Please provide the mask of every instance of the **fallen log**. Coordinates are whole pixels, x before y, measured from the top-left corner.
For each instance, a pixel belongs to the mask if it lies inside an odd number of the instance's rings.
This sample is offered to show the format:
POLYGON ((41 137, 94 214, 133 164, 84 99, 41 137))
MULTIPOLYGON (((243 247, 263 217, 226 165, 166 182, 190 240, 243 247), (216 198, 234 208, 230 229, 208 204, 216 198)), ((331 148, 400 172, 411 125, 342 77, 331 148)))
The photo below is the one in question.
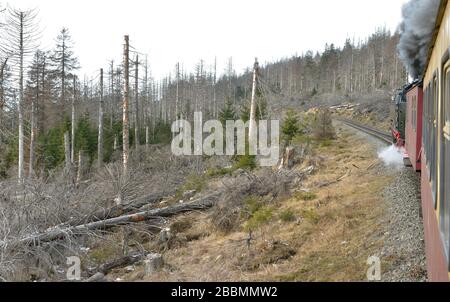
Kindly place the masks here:
POLYGON ((328 182, 322 183, 317 186, 320 188, 327 187, 331 185, 335 184, 341 181, 347 177, 350 176, 351 170, 348 170, 345 174, 335 180, 328 182))
POLYGON ((116 226, 141 222, 154 218, 163 217, 168 217, 187 212, 198 210, 202 210, 210 208, 216 204, 221 196, 221 192, 217 192, 210 195, 205 196, 189 203, 185 203, 136 213, 84 224, 76 226, 62 227, 56 227, 43 233, 31 235, 10 243, 0 241, 0 246, 9 245, 9 247, 19 245, 37 245, 42 242, 47 242, 52 241, 69 236, 73 236, 85 234, 91 231, 99 229, 107 229, 116 226))
POLYGON ((131 202, 125 205, 117 205, 110 208, 103 208, 98 210, 93 213, 88 215, 83 218, 70 221, 67 225, 74 226, 84 224, 92 222, 100 221, 121 216, 132 212, 138 210, 144 206, 157 203, 163 200, 166 194, 160 193, 154 193, 138 199, 131 202))
POLYGON ((122 267, 135 264, 136 263, 143 260, 146 256, 147 255, 137 252, 131 254, 118 259, 113 260, 105 263, 101 265, 100 266, 97 273, 101 273, 104 275, 108 274, 111 270, 122 267))
POLYGON ((107 281, 104 274, 100 272, 97 273, 82 282, 94 283, 92 282, 103 282, 107 281))

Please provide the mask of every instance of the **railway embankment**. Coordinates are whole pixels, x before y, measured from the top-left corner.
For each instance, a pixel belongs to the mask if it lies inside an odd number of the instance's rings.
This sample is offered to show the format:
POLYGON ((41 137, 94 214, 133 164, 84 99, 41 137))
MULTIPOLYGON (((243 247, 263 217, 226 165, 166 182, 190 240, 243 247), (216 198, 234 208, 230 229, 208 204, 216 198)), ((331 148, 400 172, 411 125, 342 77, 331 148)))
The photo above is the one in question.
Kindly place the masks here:
POLYGON ((386 147, 386 144, 375 137, 368 134, 362 133, 354 128, 348 128, 361 138, 365 137, 368 144, 372 145, 377 152, 381 161, 379 168, 380 175, 388 176, 392 180, 383 188, 382 196, 384 200, 383 229, 381 237, 383 238, 383 245, 380 258, 382 266, 383 276, 382 280, 390 282, 408 282, 427 281, 424 234, 421 211, 420 182, 420 174, 414 172, 411 168, 403 166, 402 160, 396 160, 391 147, 386 147))

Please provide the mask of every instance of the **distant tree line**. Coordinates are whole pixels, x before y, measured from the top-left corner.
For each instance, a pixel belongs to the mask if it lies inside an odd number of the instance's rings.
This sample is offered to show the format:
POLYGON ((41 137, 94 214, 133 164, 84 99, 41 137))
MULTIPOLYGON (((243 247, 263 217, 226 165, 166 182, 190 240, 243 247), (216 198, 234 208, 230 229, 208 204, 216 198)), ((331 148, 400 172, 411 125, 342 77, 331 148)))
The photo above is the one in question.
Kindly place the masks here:
MULTIPOLYGON (((66 159, 64 135, 69 132, 71 151, 70 161, 75 165, 78 152, 86 153, 91 164, 101 155, 101 161, 112 161, 114 152, 122 149, 122 102, 124 95, 124 65, 111 60, 105 71, 94 75, 81 77, 76 74, 80 67, 69 30, 62 27, 53 49, 47 50, 38 49, 39 31, 35 11, 23 11, 10 8, 0 11, 0 99, 0 176, 6 177, 19 162, 19 176, 24 179, 24 171, 28 170, 29 178, 62 165, 66 159), (21 35, 21 28, 29 29, 29 34, 21 35), (99 133, 103 134, 99 151, 99 133)), ((135 146, 171 142, 170 124, 178 118, 192 120, 194 111, 203 111, 204 119, 217 118, 223 120, 234 118, 248 119, 252 82, 252 73, 250 69, 239 75, 235 72, 232 58, 227 59, 226 69, 222 71, 217 71, 217 59, 209 64, 201 59, 192 71, 188 71, 178 62, 167 77, 157 81, 152 77, 147 57, 131 50, 129 75, 130 79, 130 145, 135 146)), ((272 98, 291 98, 306 101, 313 96, 329 93, 346 95, 371 93, 380 90, 391 90, 402 85, 406 78, 406 72, 398 57, 396 47, 400 36, 380 28, 366 40, 357 42, 347 39, 342 49, 327 43, 323 52, 308 52, 261 66, 259 72, 257 94, 257 117, 262 118, 270 115, 272 98)))

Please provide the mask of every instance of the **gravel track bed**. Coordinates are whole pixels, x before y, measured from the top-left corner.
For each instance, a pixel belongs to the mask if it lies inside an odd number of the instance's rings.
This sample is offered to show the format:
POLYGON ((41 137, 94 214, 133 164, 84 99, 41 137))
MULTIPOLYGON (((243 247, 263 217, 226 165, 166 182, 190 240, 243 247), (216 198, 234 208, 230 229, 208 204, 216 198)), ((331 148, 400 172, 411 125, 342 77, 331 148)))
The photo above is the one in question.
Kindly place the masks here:
POLYGON ((383 271, 382 280, 392 282, 423 282, 427 281, 426 261, 425 253, 424 234, 421 211, 420 186, 419 175, 410 168, 403 168, 395 172, 395 179, 384 191, 383 196, 387 205, 386 218, 386 227, 384 247, 381 255, 383 268, 383 262, 387 262, 387 271, 383 271))

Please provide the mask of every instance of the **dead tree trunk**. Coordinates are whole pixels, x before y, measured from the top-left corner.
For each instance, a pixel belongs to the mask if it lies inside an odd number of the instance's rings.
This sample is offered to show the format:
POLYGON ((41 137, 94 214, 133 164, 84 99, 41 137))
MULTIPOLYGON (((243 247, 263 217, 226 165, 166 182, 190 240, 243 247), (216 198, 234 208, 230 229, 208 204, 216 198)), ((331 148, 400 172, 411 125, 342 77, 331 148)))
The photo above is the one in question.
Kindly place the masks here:
POLYGON ((5 59, 2 63, 0 67, 0 127, 2 127, 3 116, 3 108, 5 104, 5 101, 4 96, 5 98, 4 91, 4 80, 5 76, 4 75, 8 60, 9 59, 5 59))
POLYGON ((129 155, 129 36, 125 36, 124 53, 124 85, 123 108, 123 173, 127 173, 128 169, 129 155))
POLYGON ((252 95, 251 100, 250 114, 249 127, 249 141, 250 151, 256 144, 256 112, 256 91, 257 79, 258 63, 257 59, 255 59, 253 75, 252 95))
POLYGON ((116 134, 114 137, 113 150, 116 151, 117 151, 118 145, 118 138, 116 134))
POLYGON ((65 167, 66 173, 70 173, 71 169, 71 155, 70 142, 69 133, 67 132, 65 132, 64 137, 65 156, 65 167))
POLYGON ((76 183, 78 187, 79 183, 80 184, 83 179, 84 173, 84 158, 83 151, 80 150, 79 152, 78 161, 78 170, 76 183))
POLYGON ((134 264, 144 259, 145 258, 145 254, 137 252, 134 252, 129 255, 124 256, 124 257, 107 262, 101 265, 100 266, 98 270, 100 273, 105 274, 116 268, 123 267, 134 264))
POLYGON ((104 117, 103 119, 104 114, 104 110, 103 91, 103 69, 101 69, 100 72, 100 96, 99 113, 98 134, 98 165, 100 168, 103 164, 103 123, 104 117))
POLYGON ((149 128, 150 127, 146 126, 145 131, 145 143, 147 150, 149 146, 149 128))
POLYGON ((18 177, 19 183, 23 183, 24 177, 24 123, 23 108, 24 86, 24 15, 22 11, 20 14, 20 28, 19 51, 19 55, 20 59, 19 66, 19 94, 18 111, 19 133, 19 143, 18 166, 18 177))
POLYGON ((175 111, 175 120, 178 120, 179 118, 179 71, 179 63, 177 63, 176 68, 176 94, 175 111))
POLYGON ((213 117, 216 118, 218 117, 218 113, 217 98, 216 93, 217 75, 217 59, 215 56, 214 66, 213 85, 213 117))
POLYGON ((153 205, 158 202, 162 201, 166 194, 162 193, 155 193, 138 199, 126 205, 117 205, 110 208, 102 209, 95 211, 88 216, 84 218, 71 221, 68 224, 72 226, 98 221, 104 220, 117 217, 134 212, 141 210, 144 207, 153 205))
POLYGON ((135 97, 135 146, 137 150, 140 144, 140 132, 139 105, 139 57, 140 56, 136 55, 135 68, 135 97))
POLYGON ((73 80, 73 91, 71 107, 71 164, 73 165, 75 161, 75 108, 76 88, 76 79, 74 75, 73 80))
POLYGON ((34 176, 35 149, 36 129, 36 108, 37 102, 39 98, 39 72, 37 72, 36 87, 36 94, 35 99, 32 99, 31 104, 31 113, 30 132, 30 136, 29 157, 29 178, 33 178, 34 176))
POLYGON ((188 203, 179 204, 172 206, 150 210, 118 217, 85 224, 72 227, 60 228, 54 228, 47 232, 35 235, 31 235, 14 242, 0 242, 0 247, 6 244, 10 247, 20 245, 38 244, 42 242, 47 242, 70 236, 82 235, 98 229, 107 229, 116 226, 125 225, 131 223, 137 223, 161 217, 169 217, 183 213, 199 210, 204 210, 213 207, 218 201, 221 194, 222 193, 218 192, 211 195, 204 197, 192 202, 188 203))
POLYGON ((111 95, 110 96, 110 102, 109 106, 110 112, 110 131, 112 131, 113 130, 114 116, 115 101, 114 74, 114 61, 111 61, 111 76, 110 91, 111 95))

